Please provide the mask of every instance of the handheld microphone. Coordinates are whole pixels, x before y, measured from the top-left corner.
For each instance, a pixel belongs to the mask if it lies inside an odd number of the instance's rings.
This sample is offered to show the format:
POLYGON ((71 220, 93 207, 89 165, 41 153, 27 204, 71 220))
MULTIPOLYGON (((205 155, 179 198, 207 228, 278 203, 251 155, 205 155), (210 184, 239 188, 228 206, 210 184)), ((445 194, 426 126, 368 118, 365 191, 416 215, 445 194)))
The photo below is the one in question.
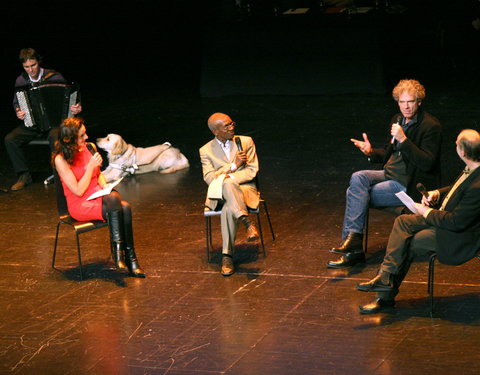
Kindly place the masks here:
MULTIPOLYGON (((396 122, 393 124, 391 125, 400 125, 403 117, 402 115, 398 115, 396 122)), ((395 138, 393 135, 392 138, 390 142, 392 144, 394 144, 395 138)))
POLYGON ((242 146, 240 137, 235 137, 235 142, 239 151, 243 151, 243 147, 242 146))
POLYGON ((93 155, 97 152, 96 151, 92 144, 90 143, 86 143, 86 146, 88 150, 89 150, 92 155, 93 155))
POLYGON ((425 199, 428 199, 428 193, 426 188, 422 183, 418 183, 416 186, 417 190, 421 193, 424 198, 425 196, 425 199))

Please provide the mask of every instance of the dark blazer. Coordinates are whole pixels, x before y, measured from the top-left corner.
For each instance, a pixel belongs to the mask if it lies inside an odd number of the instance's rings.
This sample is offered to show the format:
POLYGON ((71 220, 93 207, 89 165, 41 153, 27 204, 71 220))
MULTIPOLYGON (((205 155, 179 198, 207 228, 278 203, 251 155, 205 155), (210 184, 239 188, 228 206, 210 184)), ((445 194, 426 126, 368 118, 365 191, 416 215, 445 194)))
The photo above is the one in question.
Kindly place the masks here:
MULTIPOLYGON (((444 210, 434 210, 430 211, 426 218, 426 222, 436 228, 437 252, 439 261, 445 264, 454 265, 459 265, 473 258, 480 249, 480 167, 471 173, 469 177, 459 186, 449 200, 444 210)), ((447 194, 451 187, 446 187, 438 190, 440 191, 442 200, 447 194)))
MULTIPOLYGON (((442 136, 442 130, 441 125, 438 119, 426 112, 420 107, 417 113, 418 122, 406 131, 407 139, 398 146, 406 166, 406 172, 410 177, 406 192, 416 201, 421 201, 421 194, 417 191, 416 186, 419 182, 423 183, 429 191, 441 185, 441 170, 440 159, 442 136)), ((370 157, 370 161, 374 163, 381 163, 385 164, 395 150, 393 146, 389 141, 384 148, 374 148, 373 153, 370 157)), ((398 113, 391 120, 392 125, 398 117, 398 113)))

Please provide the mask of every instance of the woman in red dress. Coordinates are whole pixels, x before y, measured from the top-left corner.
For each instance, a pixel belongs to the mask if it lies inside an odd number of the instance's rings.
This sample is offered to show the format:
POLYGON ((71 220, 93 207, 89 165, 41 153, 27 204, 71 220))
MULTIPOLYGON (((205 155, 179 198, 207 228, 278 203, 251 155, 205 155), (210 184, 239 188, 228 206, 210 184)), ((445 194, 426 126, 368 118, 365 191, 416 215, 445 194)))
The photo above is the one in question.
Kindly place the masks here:
POLYGON ((72 217, 78 221, 101 220, 108 220, 111 238, 112 255, 117 269, 122 270, 128 270, 134 277, 146 277, 138 262, 134 248, 131 207, 128 202, 121 200, 120 194, 114 190, 109 194, 90 200, 86 200, 90 195, 106 186, 106 181, 100 170, 102 159, 101 155, 97 152, 94 143, 87 144, 93 151, 88 150, 86 141, 88 138, 83 120, 79 118, 67 118, 60 124, 58 139, 55 144, 55 150, 52 157, 54 166, 61 180, 66 198, 69 212, 72 217))

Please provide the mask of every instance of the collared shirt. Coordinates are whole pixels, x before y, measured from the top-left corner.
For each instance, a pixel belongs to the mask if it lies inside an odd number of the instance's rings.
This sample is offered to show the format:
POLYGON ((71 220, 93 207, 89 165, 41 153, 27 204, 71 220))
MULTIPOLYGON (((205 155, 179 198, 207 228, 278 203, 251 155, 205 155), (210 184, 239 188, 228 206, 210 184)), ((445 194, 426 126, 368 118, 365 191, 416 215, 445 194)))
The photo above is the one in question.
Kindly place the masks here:
MULTIPOLYGON (((449 200, 458 188, 469 176, 476 168, 472 170, 471 170, 467 167, 466 166, 462 173, 456 181, 445 197, 442 202, 442 204, 439 210, 444 210, 449 200)), ((424 212, 423 216, 426 218, 432 209, 430 208, 424 212)))
POLYGON ((34 80, 30 75, 28 76, 30 81, 33 83, 35 83, 40 82, 43 76, 44 70, 43 68, 40 68, 40 71, 37 79, 34 80))
MULTIPOLYGON (((215 138, 218 143, 225 154, 229 162, 231 157, 230 157, 232 142, 231 140, 226 140, 226 142, 225 143, 221 142, 218 138, 215 138)), ((237 169, 237 168, 236 164, 232 162, 230 166, 230 171, 233 172, 237 169)))
POLYGON ((446 205, 453 194, 457 189, 473 171, 466 167, 463 171, 461 175, 457 180, 444 199, 440 208, 440 210, 444 210, 446 205))

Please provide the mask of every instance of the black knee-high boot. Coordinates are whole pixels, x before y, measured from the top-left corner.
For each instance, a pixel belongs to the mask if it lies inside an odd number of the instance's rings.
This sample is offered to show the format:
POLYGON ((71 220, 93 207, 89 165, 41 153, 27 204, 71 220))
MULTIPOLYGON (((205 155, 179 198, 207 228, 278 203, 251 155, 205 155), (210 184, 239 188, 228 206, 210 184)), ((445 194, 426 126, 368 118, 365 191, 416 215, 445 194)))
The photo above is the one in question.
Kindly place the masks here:
POLYGON ((116 210, 114 211, 107 211, 107 218, 110 231, 111 245, 112 257, 114 261, 115 266, 118 270, 125 271, 127 270, 124 260, 124 242, 122 210, 116 210))
POLYGON ((145 279, 146 275, 140 266, 137 259, 134 247, 133 235, 133 231, 131 222, 124 222, 125 226, 124 225, 125 241, 125 258, 126 264, 130 273, 135 277, 140 277, 145 279))

